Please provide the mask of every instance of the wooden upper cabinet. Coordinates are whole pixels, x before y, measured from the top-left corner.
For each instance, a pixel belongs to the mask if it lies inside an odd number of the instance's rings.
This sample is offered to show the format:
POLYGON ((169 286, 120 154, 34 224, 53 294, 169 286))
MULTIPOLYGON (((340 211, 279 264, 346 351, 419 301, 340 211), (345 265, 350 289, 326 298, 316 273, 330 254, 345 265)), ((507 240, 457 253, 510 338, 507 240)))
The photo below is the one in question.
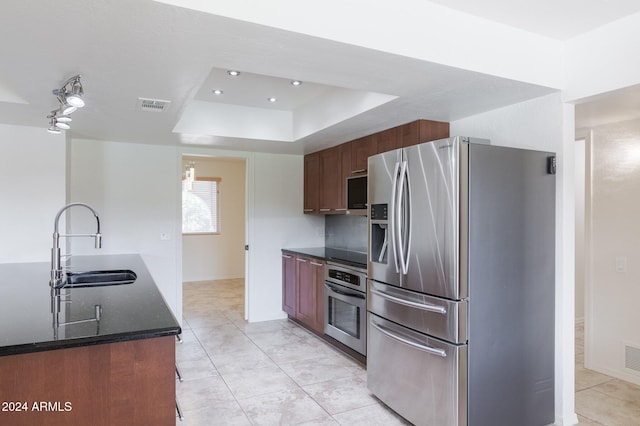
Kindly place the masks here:
POLYGON ((319 192, 320 196, 319 209, 320 213, 338 213, 344 204, 344 191, 342 177, 341 148, 337 146, 320 152, 320 169, 321 183, 319 192))
POLYGON ((304 157, 304 213, 319 213, 320 180, 320 153, 312 153, 314 154, 309 154, 304 157))
POLYGON ((377 134, 373 134, 350 142, 351 148, 351 174, 354 175, 365 173, 367 172, 368 162, 368 157, 378 153, 377 140, 377 134))
POLYGON ((449 137, 449 123, 426 120, 419 120, 364 137, 321 151, 305 155, 304 160, 304 213, 340 214, 346 212, 346 181, 348 177, 361 175, 367 173, 368 163, 368 158, 373 155, 416 144, 449 137))
POLYGON ((401 146, 404 147, 410 146, 425 142, 446 138, 450 137, 449 130, 449 123, 445 122, 440 122, 428 120, 419 120, 400 126, 400 130, 401 146))
POLYGON ((401 136, 400 127, 395 127, 378 133, 377 142, 377 152, 380 153, 387 152, 402 147, 402 141, 401 136))

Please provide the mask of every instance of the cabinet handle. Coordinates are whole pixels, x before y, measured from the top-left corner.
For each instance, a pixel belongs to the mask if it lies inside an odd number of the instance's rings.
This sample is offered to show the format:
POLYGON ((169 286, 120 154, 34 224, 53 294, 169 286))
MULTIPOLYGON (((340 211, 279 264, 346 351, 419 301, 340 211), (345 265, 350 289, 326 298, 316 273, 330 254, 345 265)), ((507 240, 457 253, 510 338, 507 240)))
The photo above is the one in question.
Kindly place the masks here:
POLYGON ((312 212, 315 210, 313 209, 303 209, 303 212, 312 212))
POLYGON ((282 257, 287 259, 291 259, 293 257, 289 255, 284 255, 283 253, 282 257))
POLYGON ((306 259, 298 258, 295 259, 299 262, 305 262, 306 264, 307 260, 306 259))
POLYGON ((332 210, 329 208, 322 208, 318 210, 320 210, 320 212, 328 212, 332 210))
POLYGON ((321 263, 319 263, 311 261, 310 264, 316 266, 325 266, 321 263))
POLYGON ((368 169, 360 169, 356 170, 352 170, 351 172, 352 174, 365 172, 368 169))
POLYGON ((346 208, 337 208, 339 209, 335 209, 335 211, 345 211, 348 209, 346 208))

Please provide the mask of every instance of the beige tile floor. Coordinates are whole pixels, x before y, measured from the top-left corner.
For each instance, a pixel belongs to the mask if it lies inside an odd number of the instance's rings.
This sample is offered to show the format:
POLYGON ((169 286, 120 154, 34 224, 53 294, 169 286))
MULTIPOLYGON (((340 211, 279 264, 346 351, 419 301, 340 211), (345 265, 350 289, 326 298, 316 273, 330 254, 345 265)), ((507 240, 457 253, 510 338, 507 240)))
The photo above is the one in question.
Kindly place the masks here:
MULTIPOLYGON (((203 425, 407 425, 404 421, 373 397, 366 389, 366 372, 362 366, 294 323, 285 320, 248 324, 243 318, 244 280, 222 280, 183 284, 183 343, 177 344, 176 357, 185 381, 176 383, 177 396, 184 413, 184 420, 176 423, 182 426, 203 425)), ((640 387, 584 368, 584 331, 581 325, 576 325, 576 410, 581 425, 622 426, 640 425, 640 387)))
POLYGON ((177 397, 184 414, 184 420, 175 422, 180 426, 209 425, 407 425, 404 421, 373 397, 366 388, 366 371, 361 365, 330 346, 313 334, 287 320, 281 320, 249 324, 243 319, 244 287, 243 280, 223 280, 210 282, 185 283, 183 287, 183 343, 176 345, 177 363, 185 380, 176 384, 177 397))
POLYGON ((624 426, 640 425, 640 387, 618 379, 584 368, 584 331, 583 324, 577 324, 576 329, 576 362, 575 366, 576 390, 575 400, 576 410, 581 425, 624 426))

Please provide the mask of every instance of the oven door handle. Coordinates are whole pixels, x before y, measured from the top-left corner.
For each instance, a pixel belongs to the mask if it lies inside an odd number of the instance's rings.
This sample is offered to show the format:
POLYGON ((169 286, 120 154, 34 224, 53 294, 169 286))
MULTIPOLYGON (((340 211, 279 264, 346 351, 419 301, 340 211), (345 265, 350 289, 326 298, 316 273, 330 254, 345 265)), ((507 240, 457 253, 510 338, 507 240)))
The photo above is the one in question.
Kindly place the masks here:
POLYGON ((335 292, 335 293, 350 297, 353 297, 364 300, 366 298, 365 295, 358 293, 353 292, 349 292, 339 289, 332 285, 325 282, 324 286, 331 291, 335 292))
POLYGON ((374 294, 383 298, 399 304, 424 310, 440 314, 446 314, 446 308, 439 306, 428 304, 416 302, 389 295, 389 294, 383 292, 372 287, 370 290, 372 294, 374 294))
POLYGON ((445 350, 439 348, 435 348, 421 344, 397 335, 388 330, 384 327, 372 321, 369 323, 376 329, 382 333, 386 336, 401 343, 405 344, 411 347, 428 353, 434 355, 439 356, 444 358, 447 356, 445 350))

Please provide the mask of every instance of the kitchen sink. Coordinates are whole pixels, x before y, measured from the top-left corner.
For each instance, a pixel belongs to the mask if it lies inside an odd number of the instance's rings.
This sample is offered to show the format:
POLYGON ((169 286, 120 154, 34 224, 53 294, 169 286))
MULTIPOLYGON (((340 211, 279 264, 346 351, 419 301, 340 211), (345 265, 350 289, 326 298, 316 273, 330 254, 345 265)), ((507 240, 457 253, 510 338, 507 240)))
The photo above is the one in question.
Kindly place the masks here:
POLYGON ((92 287, 117 285, 132 284, 137 278, 137 274, 130 270, 103 270, 99 271, 73 272, 67 272, 63 287, 68 288, 92 287))

